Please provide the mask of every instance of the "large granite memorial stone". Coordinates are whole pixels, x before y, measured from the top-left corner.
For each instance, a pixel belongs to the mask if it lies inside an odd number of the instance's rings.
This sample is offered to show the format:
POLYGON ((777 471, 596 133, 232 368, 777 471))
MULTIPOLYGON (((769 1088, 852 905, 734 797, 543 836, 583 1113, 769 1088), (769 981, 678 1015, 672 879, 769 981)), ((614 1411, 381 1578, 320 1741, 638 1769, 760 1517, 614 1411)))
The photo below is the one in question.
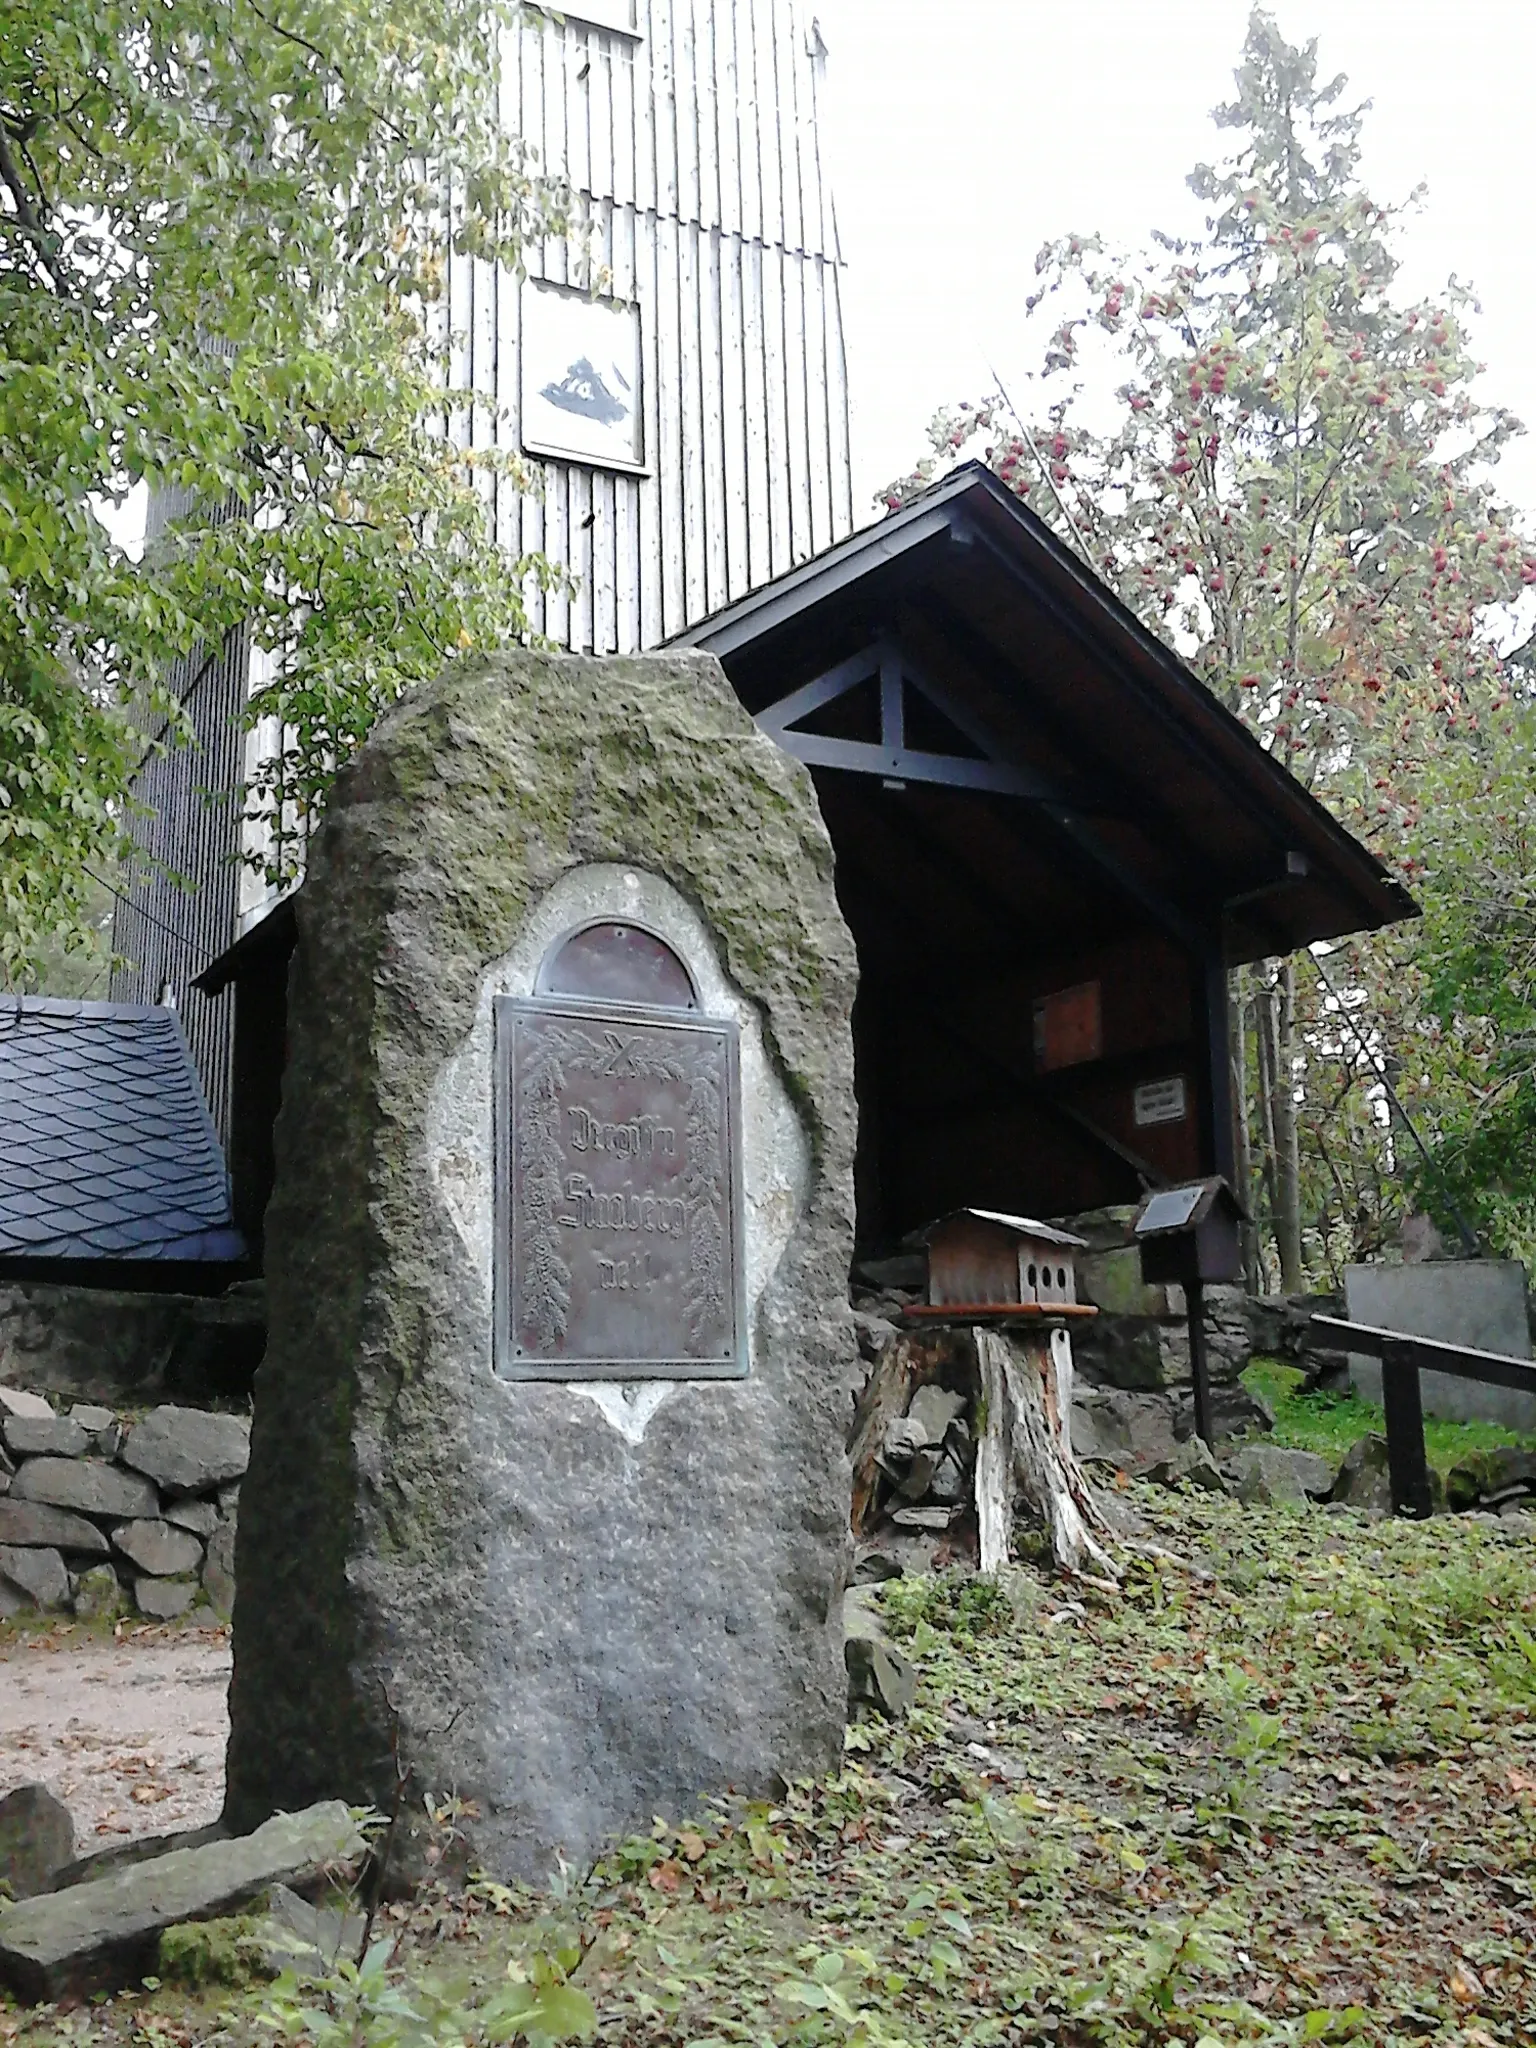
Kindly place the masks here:
POLYGON ((841 1597, 847 1573, 849 1475, 843 1448, 857 1359, 846 1285, 852 1245, 854 949, 833 897, 831 849, 806 772, 755 729, 710 657, 604 659, 520 654, 460 663, 388 714, 333 792, 299 902, 276 1188, 266 1225, 271 1327, 240 1510, 227 1819, 238 1829, 325 1796, 388 1803, 399 1758, 415 1787, 470 1802, 473 1859, 495 1872, 534 1875, 727 1787, 757 1794, 835 1762, 845 1716, 841 1597))

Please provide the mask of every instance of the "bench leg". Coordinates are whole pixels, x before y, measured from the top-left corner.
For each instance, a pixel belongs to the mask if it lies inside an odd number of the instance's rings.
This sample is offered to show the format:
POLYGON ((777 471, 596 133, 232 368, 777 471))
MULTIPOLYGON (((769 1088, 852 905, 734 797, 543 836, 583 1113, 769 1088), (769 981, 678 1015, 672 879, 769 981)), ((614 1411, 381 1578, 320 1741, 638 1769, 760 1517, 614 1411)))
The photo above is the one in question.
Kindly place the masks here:
POLYGON ((1419 1371, 1399 1345, 1383 1345, 1382 1380, 1391 1491, 1394 1511, 1419 1519, 1429 1518, 1433 1506, 1425 1445, 1419 1371))

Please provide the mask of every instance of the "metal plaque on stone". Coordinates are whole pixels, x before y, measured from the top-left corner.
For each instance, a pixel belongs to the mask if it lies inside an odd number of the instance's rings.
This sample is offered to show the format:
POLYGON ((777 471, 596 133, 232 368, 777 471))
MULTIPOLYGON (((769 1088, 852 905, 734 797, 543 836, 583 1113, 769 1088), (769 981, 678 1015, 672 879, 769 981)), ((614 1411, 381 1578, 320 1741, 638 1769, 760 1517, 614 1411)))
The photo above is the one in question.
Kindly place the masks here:
POLYGON ((727 1020, 562 999, 502 997, 496 1005, 496 1366, 508 1378, 554 1380, 740 1377, 746 1368, 737 1027, 727 1020))

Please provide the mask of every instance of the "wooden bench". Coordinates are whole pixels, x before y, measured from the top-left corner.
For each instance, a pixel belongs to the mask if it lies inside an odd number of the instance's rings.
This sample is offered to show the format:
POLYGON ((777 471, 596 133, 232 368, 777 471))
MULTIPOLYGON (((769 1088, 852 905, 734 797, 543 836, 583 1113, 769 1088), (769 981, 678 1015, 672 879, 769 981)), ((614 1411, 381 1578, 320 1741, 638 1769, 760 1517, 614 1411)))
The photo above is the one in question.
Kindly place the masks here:
POLYGON ((1432 1512, 1430 1479, 1424 1439, 1419 1372, 1428 1369, 1460 1378, 1536 1393, 1536 1363, 1327 1316, 1314 1316, 1307 1329, 1308 1348, 1340 1349, 1378 1358, 1382 1365, 1383 1403, 1393 1510, 1420 1519, 1432 1512))

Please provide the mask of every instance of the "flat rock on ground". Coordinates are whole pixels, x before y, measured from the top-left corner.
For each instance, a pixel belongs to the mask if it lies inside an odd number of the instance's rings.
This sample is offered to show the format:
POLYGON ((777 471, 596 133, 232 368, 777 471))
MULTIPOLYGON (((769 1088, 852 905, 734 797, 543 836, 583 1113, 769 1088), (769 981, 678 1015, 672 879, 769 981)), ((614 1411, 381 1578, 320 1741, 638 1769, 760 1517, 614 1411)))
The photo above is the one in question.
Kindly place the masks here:
POLYGON ((0 1653, 0 1787, 41 1780, 72 1811, 81 1854, 144 1835, 201 1827, 216 1820, 222 1808, 230 1652, 224 1631, 126 1633, 120 1641, 62 1630, 13 1639, 0 1653))
POLYGON ((1170 1487, 1184 1484, 1205 1492, 1224 1493, 1229 1489, 1209 1449, 1200 1437, 1192 1437, 1178 1445, 1174 1452, 1150 1466, 1143 1476, 1157 1484, 1170 1487))
POLYGON ((160 1933, 167 1926, 236 1912, 276 1883, 305 1888, 334 1866, 361 1859, 365 1845, 345 1803, 332 1800, 296 1814, 276 1816, 250 1835, 174 1851, 97 1880, 22 1902, 0 1916, 0 1977, 22 1998, 33 2001, 84 1995, 134 1982, 155 1964, 160 1933))
POLYGON ((1300 1502, 1327 1498, 1336 1477, 1331 1462, 1317 1453, 1271 1445, 1248 1445, 1235 1452, 1225 1466, 1240 1500, 1271 1505, 1283 1501, 1300 1502))
POLYGON ((141 1614, 159 1620, 169 1620, 179 1617, 190 1609, 198 1593, 197 1581, 141 1576, 134 1581, 134 1598, 141 1614))
POLYGON ((24 1899, 50 1889, 55 1875, 74 1855, 73 1823, 68 1809, 41 1783, 23 1785, 0 1800, 0 1878, 8 1883, 13 1899, 24 1899))

